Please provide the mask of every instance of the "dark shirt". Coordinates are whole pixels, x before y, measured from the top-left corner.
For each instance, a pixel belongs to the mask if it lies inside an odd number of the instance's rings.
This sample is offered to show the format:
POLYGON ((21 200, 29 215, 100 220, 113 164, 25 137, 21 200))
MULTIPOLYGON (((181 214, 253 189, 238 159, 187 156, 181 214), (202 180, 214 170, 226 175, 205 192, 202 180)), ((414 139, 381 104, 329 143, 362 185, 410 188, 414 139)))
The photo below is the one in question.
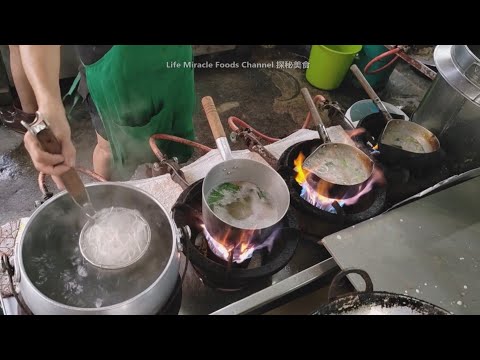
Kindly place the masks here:
POLYGON ((114 45, 76 45, 77 52, 83 64, 90 65, 96 62, 102 58, 114 45))
MULTIPOLYGON (((77 53, 80 58, 81 62, 85 65, 90 65, 96 62, 102 58, 114 45, 75 45, 77 53)), ((83 99, 87 99, 89 93, 87 85, 84 66, 82 65, 80 66, 81 80, 78 88, 78 92, 82 97, 83 99)))

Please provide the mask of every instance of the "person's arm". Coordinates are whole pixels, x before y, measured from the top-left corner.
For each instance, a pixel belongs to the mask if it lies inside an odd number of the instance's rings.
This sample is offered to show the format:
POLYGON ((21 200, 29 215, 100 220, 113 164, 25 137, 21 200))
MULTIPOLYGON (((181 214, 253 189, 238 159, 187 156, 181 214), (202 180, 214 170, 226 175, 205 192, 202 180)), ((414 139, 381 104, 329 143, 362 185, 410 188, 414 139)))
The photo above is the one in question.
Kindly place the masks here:
POLYGON ((20 51, 23 67, 29 81, 34 91, 39 109, 63 108, 59 83, 60 71, 60 45, 20 45, 20 51))
POLYGON ((38 106, 38 110, 47 120, 53 132, 62 146, 62 156, 58 155, 56 156, 43 152, 35 137, 28 132, 25 136, 25 145, 32 159, 37 170, 52 175, 60 175, 75 165, 75 149, 71 140, 71 133, 62 100, 59 82, 60 66, 60 45, 20 45, 20 53, 24 70, 35 94, 38 106))

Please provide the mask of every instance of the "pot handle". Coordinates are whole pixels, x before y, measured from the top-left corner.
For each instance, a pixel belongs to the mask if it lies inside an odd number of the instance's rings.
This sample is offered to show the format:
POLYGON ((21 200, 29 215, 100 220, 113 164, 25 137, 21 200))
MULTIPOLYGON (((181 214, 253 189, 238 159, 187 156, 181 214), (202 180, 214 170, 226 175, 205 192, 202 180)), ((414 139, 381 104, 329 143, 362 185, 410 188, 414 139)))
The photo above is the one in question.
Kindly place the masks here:
POLYGON ((213 100, 211 96, 207 96, 202 99, 202 105, 204 110, 211 129, 213 135, 217 145, 217 147, 221 154, 224 161, 233 159, 230 147, 222 124, 220 118, 213 100))
POLYGON ((323 122, 316 106, 307 88, 301 88, 302 97, 303 96, 316 127, 324 144, 331 142, 327 131, 323 122))
POLYGON ((208 121, 215 140, 219 138, 226 138, 226 134, 222 125, 215 105, 212 97, 208 96, 202 98, 202 104, 208 121))
POLYGON ((186 225, 180 228, 177 228, 177 238, 176 243, 178 252, 183 252, 184 248, 183 244, 188 242, 189 241, 190 241, 192 235, 190 227, 186 225))
POLYGON ((352 268, 350 269, 342 270, 333 279, 329 289, 328 296, 328 301, 331 302, 337 297, 338 289, 340 283, 347 275, 352 273, 360 275, 366 283, 366 288, 364 292, 373 292, 373 284, 371 279, 367 272, 363 270, 359 269, 352 268))
POLYGON ((364 76, 356 64, 353 64, 350 69, 357 79, 370 98, 375 104, 379 110, 384 116, 387 121, 393 120, 385 106, 369 83, 364 76))
POLYGON ((26 315, 32 315, 32 313, 28 308, 21 298, 19 296, 16 291, 14 282, 13 277, 14 279, 15 273, 19 272, 18 267, 16 270, 15 268, 11 266, 9 259, 5 254, 1 258, 1 266, 2 270, 6 272, 9 279, 11 290, 14 297, 18 304, 26 315))
POLYGON ((20 283, 21 279, 20 267, 18 257, 19 252, 18 249, 20 245, 20 241, 17 241, 16 245, 15 246, 15 252, 13 256, 14 274, 13 281, 18 284, 20 283))

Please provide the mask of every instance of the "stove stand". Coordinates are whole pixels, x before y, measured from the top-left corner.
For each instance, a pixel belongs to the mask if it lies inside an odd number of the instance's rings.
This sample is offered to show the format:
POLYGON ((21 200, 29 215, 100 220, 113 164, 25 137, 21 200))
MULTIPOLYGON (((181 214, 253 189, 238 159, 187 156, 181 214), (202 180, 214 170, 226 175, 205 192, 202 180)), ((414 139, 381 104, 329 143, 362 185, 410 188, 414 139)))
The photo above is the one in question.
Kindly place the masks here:
POLYGON ((191 230, 191 238, 184 243, 184 255, 188 258, 197 274, 204 284, 218 290, 229 291, 236 291, 261 284, 271 284, 271 276, 286 266, 293 256, 297 247, 300 236, 299 231, 290 227, 288 216, 283 219, 280 226, 272 235, 276 237, 269 252, 266 248, 254 251, 252 257, 239 264, 226 261, 216 256, 209 248, 202 229, 203 221, 201 217, 202 189, 203 180, 199 180, 182 193, 173 208, 173 215, 175 223, 180 227, 189 226, 191 230))
POLYGON ((305 157, 323 143, 319 138, 298 143, 290 147, 284 152, 279 160, 280 168, 280 173, 285 180, 290 191, 291 204, 296 215, 300 230, 319 239, 345 228, 355 224, 369 219, 380 214, 384 210, 386 199, 386 187, 378 184, 373 185, 372 190, 367 193, 358 200, 355 204, 341 208, 336 214, 316 207, 301 197, 302 188, 295 179, 297 174, 294 168, 294 161, 299 155, 301 151, 305 157))

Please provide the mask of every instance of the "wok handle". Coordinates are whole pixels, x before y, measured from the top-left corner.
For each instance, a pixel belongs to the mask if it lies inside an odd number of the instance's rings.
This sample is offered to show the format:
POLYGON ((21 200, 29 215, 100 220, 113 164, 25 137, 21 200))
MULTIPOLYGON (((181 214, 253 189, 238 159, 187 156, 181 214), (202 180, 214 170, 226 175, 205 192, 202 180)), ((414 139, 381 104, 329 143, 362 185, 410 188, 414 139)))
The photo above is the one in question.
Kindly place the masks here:
POLYGON ((370 277, 366 271, 360 269, 356 269, 352 268, 353 269, 348 269, 340 271, 333 279, 329 289, 328 296, 328 301, 331 302, 337 297, 338 289, 341 280, 343 280, 347 275, 352 273, 360 275, 366 283, 366 290, 363 292, 373 292, 373 285, 372 281, 370 277))
POLYGON ((317 108, 307 88, 302 88, 301 91, 310 113, 318 130, 320 136, 323 141, 323 143, 327 143, 331 142, 326 129, 317 108))
POLYGON ((365 91, 375 104, 381 113, 383 114, 387 121, 394 120, 390 114, 383 103, 378 96, 374 90, 368 82, 356 64, 353 64, 350 69, 362 86, 365 91))
POLYGON ((223 126, 222 126, 220 118, 213 100, 211 96, 207 96, 202 99, 202 104, 208 121, 215 140, 222 138, 226 138, 226 135, 223 126))
MULTIPOLYGON (((38 111, 35 121, 30 125, 27 128, 38 140, 41 146, 44 151, 53 154, 61 154, 62 150, 61 145, 49 127, 46 121, 38 111)), ((89 196, 81 179, 77 172, 74 168, 70 168, 69 170, 60 176, 61 179, 67 191, 78 205, 82 207, 90 202, 89 196)))

